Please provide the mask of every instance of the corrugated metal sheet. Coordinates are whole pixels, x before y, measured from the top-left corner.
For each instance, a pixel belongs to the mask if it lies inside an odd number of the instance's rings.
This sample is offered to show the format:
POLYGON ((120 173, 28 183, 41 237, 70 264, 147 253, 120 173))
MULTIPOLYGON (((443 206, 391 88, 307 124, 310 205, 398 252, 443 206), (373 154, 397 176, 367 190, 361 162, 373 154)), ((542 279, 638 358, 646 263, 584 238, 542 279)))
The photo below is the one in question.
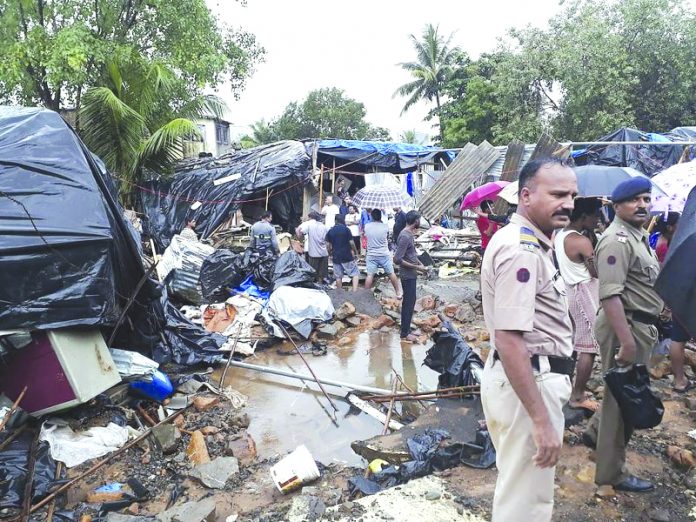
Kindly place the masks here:
POLYGON ((465 146, 456 158, 449 166, 441 177, 424 197, 418 206, 422 214, 429 220, 437 219, 460 198, 464 191, 475 181, 481 179, 482 175, 493 165, 500 156, 500 151, 485 141, 477 147, 469 143, 465 146))
MULTIPOLYGON (((500 153, 500 157, 495 162, 486 172, 486 181, 495 181, 499 179, 501 175, 507 152, 509 146, 499 146, 494 148, 500 153)), ((524 154, 520 163, 520 165, 524 165, 531 157, 536 145, 534 144, 526 144, 524 147, 524 154)))

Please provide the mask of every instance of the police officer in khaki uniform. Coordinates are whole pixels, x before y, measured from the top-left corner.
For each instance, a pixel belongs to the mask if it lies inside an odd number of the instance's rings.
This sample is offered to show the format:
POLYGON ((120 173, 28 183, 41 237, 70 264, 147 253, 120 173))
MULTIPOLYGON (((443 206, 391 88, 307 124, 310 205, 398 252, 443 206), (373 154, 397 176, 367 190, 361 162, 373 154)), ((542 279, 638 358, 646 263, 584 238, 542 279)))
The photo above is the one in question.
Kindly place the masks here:
MULTIPOLYGON (((596 250, 596 261, 599 278, 601 307, 595 326, 595 336, 600 345, 603 373, 614 367, 638 363, 647 364, 658 335, 656 325, 664 304, 653 287, 659 272, 659 262, 649 246, 647 230, 641 228, 649 218, 651 182, 643 177, 625 181, 614 190, 612 197, 616 217, 599 240, 596 250)), ((599 420, 595 481, 599 486, 610 485, 621 491, 643 492, 654 489, 653 484, 627 473, 625 469, 625 451, 632 432, 624 424, 617 402, 607 388, 604 394, 599 420)), ((587 431, 593 431, 592 422, 587 431)))
POLYGON ((519 178, 519 207, 508 225, 493 236, 484 256, 481 274, 482 298, 485 322, 490 334, 492 348, 484 369, 481 387, 482 401, 488 429, 497 453, 498 476, 493 504, 493 521, 547 521, 552 518, 555 466, 560 456, 564 426, 563 408, 571 393, 571 376, 574 368, 572 330, 565 293, 565 285, 553 261, 551 236, 554 230, 568 225, 577 189, 576 175, 563 161, 554 158, 532 160, 524 166, 519 178))

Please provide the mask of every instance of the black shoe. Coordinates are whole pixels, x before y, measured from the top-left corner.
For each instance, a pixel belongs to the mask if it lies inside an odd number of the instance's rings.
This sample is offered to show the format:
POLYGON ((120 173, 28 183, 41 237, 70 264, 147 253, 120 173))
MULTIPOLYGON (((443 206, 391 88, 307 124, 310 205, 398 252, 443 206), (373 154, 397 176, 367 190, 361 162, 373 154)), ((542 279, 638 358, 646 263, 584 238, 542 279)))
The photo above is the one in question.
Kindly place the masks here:
POLYGON ((583 444, 589 448, 596 450, 596 440, 593 439, 587 432, 583 432, 581 438, 583 444))
POLYGON ((613 486, 615 490, 619 491, 636 492, 645 492, 654 490, 655 488, 654 484, 649 481, 633 476, 627 476, 623 481, 613 486))

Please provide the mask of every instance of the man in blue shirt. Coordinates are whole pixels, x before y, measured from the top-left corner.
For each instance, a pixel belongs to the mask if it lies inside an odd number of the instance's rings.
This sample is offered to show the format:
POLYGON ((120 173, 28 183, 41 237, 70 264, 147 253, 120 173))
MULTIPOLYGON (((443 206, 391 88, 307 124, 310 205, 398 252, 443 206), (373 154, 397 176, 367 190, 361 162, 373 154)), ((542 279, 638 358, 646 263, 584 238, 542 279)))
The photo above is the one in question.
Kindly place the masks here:
POLYGON ((343 276, 346 275, 352 278, 353 291, 358 291, 359 271, 355 259, 357 253, 353 239, 352 233, 349 228, 345 225, 345 216, 338 214, 335 219, 336 224, 326 233, 326 243, 328 251, 332 256, 333 262, 333 270, 336 281, 337 288, 341 290, 343 276))

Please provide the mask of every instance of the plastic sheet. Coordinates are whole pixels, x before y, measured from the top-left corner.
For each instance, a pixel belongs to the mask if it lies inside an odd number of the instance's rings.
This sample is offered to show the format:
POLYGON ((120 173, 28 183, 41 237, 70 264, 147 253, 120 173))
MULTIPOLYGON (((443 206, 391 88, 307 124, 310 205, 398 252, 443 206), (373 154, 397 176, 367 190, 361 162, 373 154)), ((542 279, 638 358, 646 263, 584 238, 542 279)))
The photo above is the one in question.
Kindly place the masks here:
POLYGON ((636 364, 622 368, 616 367, 605 373, 604 379, 617 402, 626 426, 636 429, 647 429, 655 427, 661 423, 664 411, 664 407, 661 401, 650 389, 650 378, 646 366, 642 364, 636 364))
MULTIPOLYGON (((312 332, 312 321, 328 321, 333 317, 334 308, 330 298, 324 291, 310 289, 282 286, 272 293, 263 315, 270 325, 275 321, 283 321, 289 324, 306 339, 312 332)), ((274 334, 278 337, 285 337, 282 333, 274 330, 274 334)))
POLYGON ((202 264, 199 277, 203 296, 207 299, 214 295, 224 286, 236 286, 241 283, 244 279, 243 275, 238 273, 238 259, 240 255, 226 249, 219 249, 205 259, 202 264))
POLYGON ((251 274, 236 288, 234 290, 242 294, 245 294, 256 298, 261 300, 266 303, 270 297, 270 292, 261 290, 253 281, 251 274))
POLYGON ((428 475, 436 471, 440 471, 463 464, 482 469, 491 467, 495 462, 495 453, 487 431, 481 429, 477 433, 476 442, 468 445, 456 445, 440 448, 442 441, 450 437, 446 430, 434 429, 428 429, 422 433, 407 439, 407 446, 412 459, 398 466, 389 466, 374 474, 369 479, 359 475, 351 478, 348 482, 349 493, 352 499, 359 492, 365 495, 371 495, 386 488, 405 483, 412 479, 428 475))
POLYGON ((599 165, 631 167, 649 176, 653 175, 679 162, 684 146, 649 146, 648 142, 656 142, 683 141, 683 137, 671 137, 664 135, 643 132, 635 129, 623 127, 610 134, 600 137, 597 141, 644 141, 647 145, 613 145, 607 146, 603 145, 589 146, 583 154, 576 156, 577 165, 599 165))
POLYGON ((161 281, 166 279, 171 295, 191 304, 203 304, 203 296, 199 280, 202 265, 205 259, 216 251, 213 247, 196 241, 188 240, 176 234, 163 254, 157 266, 158 275, 161 281))
MULTIPOLYGON (((0 453, 0 509, 14 508, 21 509, 27 477, 27 469, 30 449, 32 444, 33 436, 32 432, 26 432, 10 443, 8 447, 0 453)), ((37 446, 34 467, 33 480, 32 501, 37 502, 49 494, 55 483, 56 463, 51 457, 48 444, 40 442, 37 446)), ((0 434, 0 442, 6 439, 11 433, 6 431, 0 434)))
MULTIPOLYGON (((86 148, 57 112, 44 109, 32 108, 0 107, 0 243, 0 323, 4 328, 51 329, 79 326, 110 325, 116 321, 121 307, 132 293, 144 273, 136 240, 137 234, 123 216, 111 178, 102 165, 86 148)), ((143 310, 135 305, 128 315, 134 317, 143 310)), ((144 296, 149 291, 147 286, 140 293, 144 296)))
POLYGON ((158 343, 153 347, 152 357, 155 361, 161 364, 172 362, 183 365, 189 366, 203 363, 208 364, 215 364, 222 360, 223 355, 219 351, 227 339, 220 334, 208 332, 200 326, 193 324, 168 300, 166 292, 165 290, 157 304, 157 308, 153 313, 161 322, 159 326, 161 337, 158 343))
POLYGON ((197 230, 201 238, 207 238, 245 201, 256 198, 265 199, 266 189, 276 189, 276 193, 270 198, 270 209, 274 214, 274 221, 288 231, 300 222, 303 185, 311 175, 311 158, 302 143, 294 141, 283 141, 229 154, 202 162, 197 162, 190 168, 176 172, 173 177, 148 181, 141 195, 142 206, 146 217, 144 228, 161 249, 166 247, 172 237, 184 227, 187 219, 196 218, 197 230), (191 205, 198 201, 203 204, 195 210, 191 210, 191 205), (226 182, 219 183, 223 178, 236 178, 226 182))
POLYGON ((305 260, 302 256, 293 251, 287 251, 278 258, 274 266, 272 278, 274 291, 282 286, 304 286, 313 287, 316 276, 316 272, 305 260))
POLYGON ((52 457, 56 460, 63 462, 68 468, 76 466, 88 460, 105 455, 122 447, 128 440, 129 433, 128 428, 119 426, 111 422, 105 427, 94 427, 82 432, 75 432, 68 426, 51 425, 52 421, 48 421, 42 426, 40 440, 47 442, 50 447, 52 457))
POLYGON ((478 384, 472 371, 473 367, 483 368, 483 363, 478 355, 473 351, 450 321, 442 321, 446 331, 438 331, 433 334, 434 346, 429 349, 423 364, 440 374, 438 378, 438 388, 446 388, 460 386, 468 386, 478 384))

